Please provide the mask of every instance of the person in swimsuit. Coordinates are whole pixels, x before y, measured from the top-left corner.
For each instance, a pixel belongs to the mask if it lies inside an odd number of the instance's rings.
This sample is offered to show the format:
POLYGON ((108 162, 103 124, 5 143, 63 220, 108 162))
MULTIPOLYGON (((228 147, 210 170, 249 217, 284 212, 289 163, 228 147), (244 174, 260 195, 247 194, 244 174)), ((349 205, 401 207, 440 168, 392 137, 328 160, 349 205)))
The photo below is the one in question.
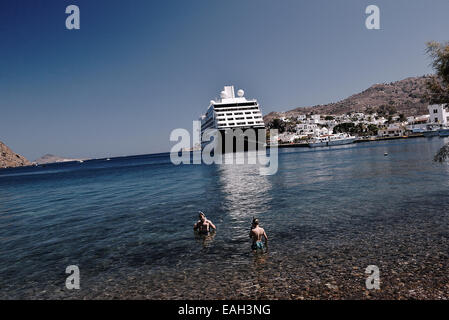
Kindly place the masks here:
POLYGON ((215 230, 216 230, 216 226, 209 220, 206 217, 204 213, 200 211, 199 214, 199 220, 198 222, 194 224, 194 230, 199 232, 201 234, 208 234, 211 228, 215 230))
POLYGON ((251 248, 254 250, 263 250, 264 248, 264 243, 266 248, 268 247, 268 238, 264 229, 259 226, 259 220, 256 218, 254 218, 252 223, 251 230, 249 235, 252 240, 252 244, 251 248), (262 242, 262 238, 264 238, 264 242, 262 242))

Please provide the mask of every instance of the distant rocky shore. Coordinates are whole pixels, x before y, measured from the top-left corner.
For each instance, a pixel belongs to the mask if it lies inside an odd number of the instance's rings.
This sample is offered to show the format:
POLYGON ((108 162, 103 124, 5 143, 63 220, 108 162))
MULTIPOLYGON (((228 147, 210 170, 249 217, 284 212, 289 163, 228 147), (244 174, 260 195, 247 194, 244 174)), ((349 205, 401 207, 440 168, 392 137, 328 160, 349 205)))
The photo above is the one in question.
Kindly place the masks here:
POLYGON ((31 162, 21 155, 17 154, 14 152, 7 146, 2 142, 0 140, 0 168, 9 168, 14 167, 27 166, 32 164, 31 162))
POLYGON ((78 161, 83 159, 77 159, 65 158, 50 154, 47 154, 35 160, 34 163, 39 164, 57 163, 62 162, 78 161))
POLYGON ((51 163, 55 163, 75 161, 79 161, 84 159, 74 159, 61 157, 51 154, 47 154, 39 158, 32 162, 27 159, 21 155, 14 152, 7 146, 2 142, 0 140, 0 169, 5 168, 11 168, 24 166, 37 165, 42 165, 51 163))

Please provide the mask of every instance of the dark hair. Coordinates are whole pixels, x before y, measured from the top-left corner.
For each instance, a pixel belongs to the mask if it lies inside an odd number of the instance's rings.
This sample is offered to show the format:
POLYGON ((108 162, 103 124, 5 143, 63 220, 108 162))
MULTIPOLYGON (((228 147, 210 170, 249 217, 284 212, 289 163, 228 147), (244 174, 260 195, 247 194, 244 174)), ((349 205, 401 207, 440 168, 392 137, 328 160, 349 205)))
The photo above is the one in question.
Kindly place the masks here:
POLYGON ((253 218, 253 224, 255 225, 259 225, 259 220, 257 218, 253 218))
POLYGON ((201 218, 203 215, 205 218, 205 214, 203 212, 199 212, 199 217, 201 218))

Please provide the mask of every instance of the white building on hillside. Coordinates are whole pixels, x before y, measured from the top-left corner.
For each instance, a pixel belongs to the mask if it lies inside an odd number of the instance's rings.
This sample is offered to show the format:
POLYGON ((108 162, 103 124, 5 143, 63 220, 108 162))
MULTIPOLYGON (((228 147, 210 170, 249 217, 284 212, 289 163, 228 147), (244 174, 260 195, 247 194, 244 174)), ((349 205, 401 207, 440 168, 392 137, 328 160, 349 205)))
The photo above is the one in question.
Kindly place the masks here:
POLYGON ((315 115, 311 115, 310 118, 309 123, 319 124, 321 119, 321 116, 318 114, 313 114, 315 115))
POLYGON ((286 142, 288 142, 293 143, 295 140, 300 138, 300 136, 294 133, 287 132, 283 132, 285 133, 282 133, 277 136, 278 140, 279 140, 285 143, 286 142))
POLYGON ((314 134, 316 129, 319 127, 315 124, 302 123, 296 125, 296 130, 298 134, 308 135, 309 134, 314 134))
POLYGON ((428 107, 429 113, 429 123, 435 124, 446 125, 448 124, 449 113, 446 109, 446 106, 442 104, 437 104, 433 105, 429 105, 428 107))
POLYGON ((380 128, 378 132, 378 136, 381 137, 399 137, 404 135, 404 131, 403 128, 394 124, 392 124, 385 128, 380 128))

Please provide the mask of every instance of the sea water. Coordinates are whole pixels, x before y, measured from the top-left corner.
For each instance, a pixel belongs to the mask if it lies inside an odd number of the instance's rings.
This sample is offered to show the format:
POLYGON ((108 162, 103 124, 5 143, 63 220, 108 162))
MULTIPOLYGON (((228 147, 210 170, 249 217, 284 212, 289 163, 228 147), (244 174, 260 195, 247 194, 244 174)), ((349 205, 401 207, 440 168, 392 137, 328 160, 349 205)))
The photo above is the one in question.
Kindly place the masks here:
POLYGON ((411 278, 430 277, 435 280, 446 273, 449 231, 449 165, 433 162, 433 156, 448 139, 435 137, 361 143, 336 147, 279 149, 279 171, 273 176, 259 175, 258 165, 173 165, 168 154, 147 155, 55 164, 0 170, 0 298, 157 298, 295 298, 304 294, 319 298, 327 288, 345 287, 344 297, 352 297, 352 291, 362 292, 365 279, 364 267, 377 264, 388 279, 382 283, 392 285, 408 271, 411 278), (258 217, 269 238, 268 253, 253 253, 250 248, 249 230, 252 217, 258 217), (192 225, 197 221, 199 209, 217 226, 217 232, 207 237, 195 235, 192 225), (80 289, 68 290, 65 286, 65 268, 75 264, 80 270, 80 289), (398 267, 402 263, 415 266, 413 270, 398 267), (432 267, 435 263, 429 256, 442 266, 432 267), (393 270, 401 276, 394 278, 393 270), (429 269, 422 272, 423 264, 429 269))

